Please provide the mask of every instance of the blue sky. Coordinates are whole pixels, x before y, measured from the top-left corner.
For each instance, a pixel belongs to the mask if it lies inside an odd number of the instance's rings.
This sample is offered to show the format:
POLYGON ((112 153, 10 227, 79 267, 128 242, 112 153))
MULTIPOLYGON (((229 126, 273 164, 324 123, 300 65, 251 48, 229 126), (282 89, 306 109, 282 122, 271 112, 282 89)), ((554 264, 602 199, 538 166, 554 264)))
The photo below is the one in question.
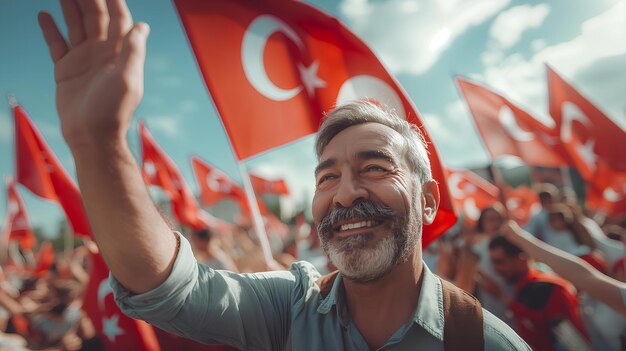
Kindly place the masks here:
MULTIPOLYGON (((543 63, 547 61, 622 126, 626 126, 626 1, 602 0, 511 1, 507 0, 472 1, 454 0, 393 0, 379 1, 357 0, 310 0, 312 4, 339 18, 368 43, 403 86, 420 110, 445 163, 459 167, 480 167, 489 162, 471 119, 453 83, 452 75, 460 74, 490 85, 527 109, 546 122, 547 108, 543 63)), ((217 166, 235 179, 240 180, 238 168, 211 101, 199 74, 171 1, 145 1, 129 0, 129 6, 136 20, 148 22, 152 29, 148 43, 144 99, 135 115, 135 120, 144 119, 154 137, 179 166, 192 189, 197 190, 189 159, 190 155, 197 155, 217 166)), ((53 68, 37 24, 37 12, 44 9, 61 21, 62 15, 57 1, 3 0, 0 8, 0 93, 13 95, 23 105, 63 164, 73 174, 73 160, 60 135, 54 102, 53 68)), ((314 157, 310 138, 247 161, 247 167, 268 178, 286 177, 294 195, 283 201, 287 209, 312 197, 314 157)), ((33 223, 53 233, 63 218, 57 206, 33 197, 26 188, 20 188, 33 223)), ((13 125, 9 104, 2 100, 0 107, 0 175, 13 174, 13 125)), ((129 134, 131 146, 137 155, 139 149, 135 122, 129 134)), ((0 199, 0 221, 6 216, 6 202, 0 199)), ((0 197, 5 198, 5 189, 1 188, 0 197)))

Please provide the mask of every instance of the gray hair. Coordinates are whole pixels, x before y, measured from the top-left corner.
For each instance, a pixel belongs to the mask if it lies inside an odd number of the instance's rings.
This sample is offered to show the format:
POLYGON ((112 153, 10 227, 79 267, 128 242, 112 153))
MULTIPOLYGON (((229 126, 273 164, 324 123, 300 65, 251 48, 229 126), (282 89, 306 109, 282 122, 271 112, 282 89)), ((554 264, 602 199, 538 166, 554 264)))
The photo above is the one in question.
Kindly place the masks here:
POLYGON ((391 128, 397 132, 403 137, 404 145, 403 156, 410 167, 412 172, 420 178, 421 185, 433 179, 428 154, 426 141, 417 126, 400 117, 392 110, 386 109, 370 101, 362 100, 352 102, 338 107, 327 114, 319 129, 316 139, 316 153, 318 161, 326 147, 334 137, 342 131, 352 126, 367 123, 378 123, 391 128))

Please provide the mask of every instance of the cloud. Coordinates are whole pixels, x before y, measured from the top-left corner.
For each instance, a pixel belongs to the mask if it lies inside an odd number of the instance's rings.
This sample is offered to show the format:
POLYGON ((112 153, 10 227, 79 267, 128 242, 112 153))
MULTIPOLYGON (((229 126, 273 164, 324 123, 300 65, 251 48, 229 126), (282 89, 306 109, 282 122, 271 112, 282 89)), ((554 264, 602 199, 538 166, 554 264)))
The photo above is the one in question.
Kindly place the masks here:
POLYGON ((626 11, 626 2, 622 1, 602 13, 582 23, 580 35, 568 41, 541 48, 528 58, 518 53, 490 62, 482 73, 470 75, 474 78, 484 82, 498 90, 505 92, 508 97, 526 107, 544 122, 550 123, 551 119, 547 115, 547 84, 545 78, 545 63, 551 65, 581 92, 623 126, 626 126, 624 119, 624 104, 623 93, 626 89, 626 82, 624 70, 626 66, 626 31, 617 28, 624 28, 624 19, 623 15, 626 11))
POLYGON ((179 125, 177 121, 181 118, 180 116, 170 115, 163 115, 161 116, 153 116, 146 120, 146 124, 150 129, 157 130, 171 138, 175 138, 180 136, 180 129, 179 125))
POLYGON ((505 7, 511 0, 486 0, 474 1, 452 0, 427 0, 423 1, 411 0, 393 0, 377 2, 371 2, 367 0, 343 0, 339 6, 340 12, 350 27, 378 53, 386 65, 395 73, 421 74, 427 71, 439 58, 455 39, 471 27, 479 25, 505 7))
POLYGON ((198 103, 192 100, 185 100, 180 103, 180 111, 184 113, 192 113, 197 111, 199 107, 198 108, 198 103))
POLYGON ((514 46, 521 38, 523 33, 527 30, 533 28, 538 28, 544 21, 550 11, 550 7, 546 4, 541 4, 534 6, 524 5, 513 7, 499 14, 494 21, 490 29, 490 35, 497 45, 504 49, 514 46))

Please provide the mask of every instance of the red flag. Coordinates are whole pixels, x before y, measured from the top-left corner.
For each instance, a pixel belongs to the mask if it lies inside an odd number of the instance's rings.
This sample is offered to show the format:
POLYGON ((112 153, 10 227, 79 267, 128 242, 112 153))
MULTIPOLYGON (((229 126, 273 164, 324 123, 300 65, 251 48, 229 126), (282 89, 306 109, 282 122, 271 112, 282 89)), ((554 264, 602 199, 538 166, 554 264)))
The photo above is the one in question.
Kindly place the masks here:
POLYGON ((559 151, 560 143, 558 136, 554 136, 554 132, 527 113, 500 95, 476 83, 458 76, 456 82, 468 106, 492 160, 505 155, 510 155, 519 157, 526 163, 533 166, 550 167, 556 168, 567 165, 565 154, 559 151))
POLYGON ((230 198, 245 202, 245 193, 241 187, 223 172, 199 158, 194 156, 191 160, 195 176, 199 186, 201 202, 205 205, 210 206, 215 204, 224 198, 230 198))
POLYGON ((55 262, 54 251, 52 246, 49 241, 43 241, 36 255, 36 266, 33 271, 33 274, 38 277, 44 277, 49 271, 52 266, 55 262))
POLYGON ((547 66, 550 113, 555 121, 563 143, 579 172, 589 185, 599 189, 603 189, 610 185, 611 177, 606 177, 606 172, 614 171, 626 172, 626 157, 623 156, 626 149, 626 132, 617 125, 557 74, 553 69, 547 66))
POLYGON ((99 253, 92 253, 92 267, 90 273, 90 279, 85 294, 83 308, 92 321, 107 350, 132 350, 159 351, 160 349, 153 327, 145 322, 130 318, 123 314, 113 299, 113 294, 108 282, 109 271, 99 253))
POLYGON ((278 195, 289 195, 289 191, 285 180, 281 179, 271 181, 255 175, 250 174, 250 178, 253 188, 255 192, 258 196, 269 194, 278 195))
POLYGON ((447 168, 448 175, 447 178, 451 195, 455 204, 456 208, 460 210, 464 217, 464 223, 468 226, 475 226, 482 210, 487 207, 499 202, 499 188, 471 171, 451 168, 447 168))
POLYGON ((23 201, 17 190, 16 182, 12 179, 7 179, 6 183, 7 187, 7 207, 8 211, 7 215, 6 226, 2 232, 8 234, 7 241, 18 240, 21 250, 29 250, 33 248, 36 243, 36 239, 29 221, 25 206, 23 201))
POLYGON ((516 188, 505 188, 506 205, 509 215, 513 219, 522 226, 526 224, 533 215, 540 211, 541 207, 537 194, 529 186, 523 185, 516 188))
MULTIPOLYGON (((48 146, 24 111, 20 106, 16 105, 13 108, 15 119, 15 132, 17 181, 24 185, 37 195, 46 199, 57 202, 61 205, 75 234, 91 237, 91 231, 84 210, 79 190, 48 146)), ((90 273, 90 278, 83 302, 83 308, 93 323, 99 336, 105 344, 107 350, 131 350, 160 351, 152 326, 142 321, 132 319, 123 314, 115 303, 108 304, 106 308, 98 304, 99 291, 92 286, 108 286, 108 280, 109 271, 98 253, 91 253, 94 263, 90 273)))
POLYGON ((600 211, 609 216, 615 216, 615 217, 626 214, 626 172, 614 172, 611 170, 599 170, 599 174, 606 173, 599 176, 609 180, 609 185, 603 188, 597 188, 592 185, 587 188, 587 207, 596 211, 600 211))
POLYGON ((142 173, 147 184, 161 187, 170 197, 174 215, 181 224, 185 225, 197 230, 211 226, 211 222, 217 219, 201 209, 191 191, 188 187, 178 168, 168 155, 164 152, 156 142, 143 123, 139 123, 139 133, 141 141, 143 154, 142 161, 142 173))
POLYGON ((441 203, 434 224, 424 227, 423 246, 427 245, 456 221, 438 154, 419 118, 417 110, 399 85, 365 44, 336 19, 302 2, 278 0, 249 1, 239 0, 204 1, 200 0, 174 0, 199 66, 233 145, 236 157, 241 160, 316 132, 324 112, 352 100, 368 98, 391 107, 399 114, 420 127, 427 140, 433 175, 440 185, 441 203))
POLYGON ((38 196, 60 204, 75 234, 83 236, 90 236, 90 229, 78 189, 47 144, 21 106, 14 104, 13 109, 15 121, 16 181, 26 187, 38 196))

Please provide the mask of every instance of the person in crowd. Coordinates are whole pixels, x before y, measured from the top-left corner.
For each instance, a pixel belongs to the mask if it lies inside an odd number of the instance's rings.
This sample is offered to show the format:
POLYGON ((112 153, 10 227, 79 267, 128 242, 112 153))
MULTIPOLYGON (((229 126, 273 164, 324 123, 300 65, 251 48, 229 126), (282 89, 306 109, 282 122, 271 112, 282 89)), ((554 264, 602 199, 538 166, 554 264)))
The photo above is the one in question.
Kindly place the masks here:
POLYGON ((575 289, 569 282, 557 276, 534 269, 529 264, 527 255, 502 235, 492 239, 489 245, 489 253, 494 269, 508 283, 517 287, 514 297, 510 298, 500 290, 496 284, 483 284, 484 288, 490 290, 491 294, 501 299, 512 311, 517 331, 532 348, 538 350, 579 350, 590 349, 587 333, 580 316, 578 300, 575 289))
POLYGON ((550 230, 549 225, 548 213, 550 206, 560 201, 560 193, 558 189, 555 185, 548 183, 542 183, 535 186, 541 205, 541 210, 531 217, 525 228, 526 230, 542 240, 545 240, 545 237, 549 235, 550 230))
MULTIPOLYGON (((475 230, 470 235, 466 235, 466 241, 465 245, 460 252, 454 281, 456 285, 472 293, 475 289, 479 270, 482 276, 488 275, 491 280, 499 286, 501 290, 510 296, 513 294, 513 288, 507 285, 503 279, 495 273, 489 255, 489 244, 492 239, 500 234, 500 229, 505 220, 504 207, 500 204, 496 204, 482 210, 477 222, 475 230)), ((483 306, 499 318, 511 325, 512 323, 507 316, 507 309, 500 299, 490 295, 488 291, 477 291, 477 295, 483 306)))
POLYGON ((457 288, 436 278, 423 264, 421 258, 421 235, 423 226, 431 224, 436 216, 439 199, 437 183, 433 180, 425 146, 418 131, 404 119, 370 102, 351 103, 336 109, 327 116, 318 133, 316 148, 319 162, 315 172, 317 186, 312 208, 322 245, 339 272, 319 281, 321 275, 308 263, 296 263, 287 271, 244 274, 213 270, 197 263, 185 238, 170 229, 153 206, 125 137, 134 111, 141 99, 143 88, 143 69, 148 26, 142 23, 134 24, 124 0, 94 1, 70 1, 62 2, 70 39, 68 44, 49 14, 42 13, 39 18, 56 70, 58 108, 64 136, 73 153, 83 200, 96 240, 112 274, 111 283, 116 300, 126 314, 149 321, 159 327, 205 343, 219 342, 245 349, 277 350, 282 349, 376 349, 381 348, 438 350, 451 343, 463 343, 473 349, 502 350, 527 350, 528 346, 508 327, 457 288), (460 304, 472 306, 470 315, 464 315, 458 308, 460 304), (452 327, 464 317, 468 321, 461 330, 452 327), (440 308, 445 302, 444 310, 450 317, 445 321, 440 308))
POLYGON ((626 327, 626 309, 623 294, 626 294, 626 284, 607 276, 587 261, 538 240, 511 221, 505 225, 503 231, 506 237, 535 259, 548 265, 558 274, 573 284, 576 288, 590 296, 592 300, 583 296, 585 311, 586 324, 594 349, 611 350, 621 350, 623 334, 626 327))
POLYGON ((221 248, 216 240, 212 240, 214 234, 209 228, 196 231, 191 234, 191 239, 190 241, 194 255, 197 261, 214 269, 227 270, 235 272, 238 272, 237 266, 232 258, 221 248))

